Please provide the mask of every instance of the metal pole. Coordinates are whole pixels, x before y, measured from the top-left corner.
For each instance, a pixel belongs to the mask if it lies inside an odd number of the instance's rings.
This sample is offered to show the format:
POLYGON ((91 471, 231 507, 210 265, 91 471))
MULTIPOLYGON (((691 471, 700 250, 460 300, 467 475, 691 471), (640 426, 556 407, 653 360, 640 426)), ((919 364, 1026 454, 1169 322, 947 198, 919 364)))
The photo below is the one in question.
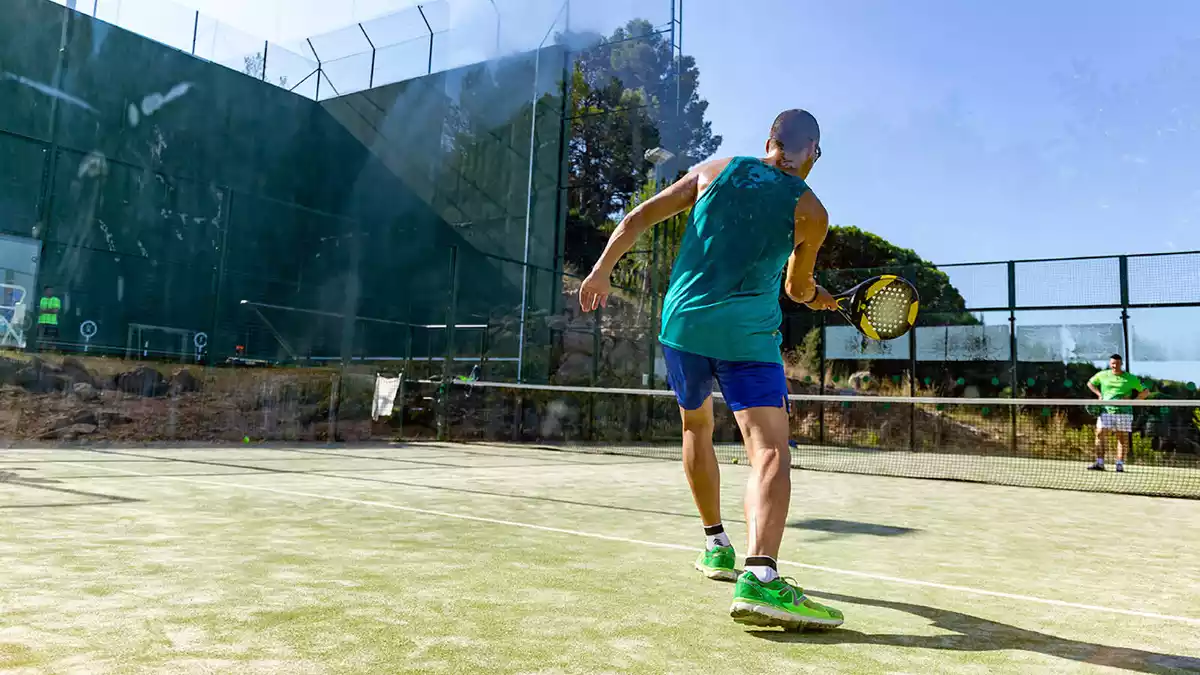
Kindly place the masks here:
POLYGON ((332 444, 338 441, 338 421, 337 410, 340 404, 340 397, 341 381, 338 372, 331 373, 331 380, 330 403, 328 417, 328 442, 332 444))
POLYGON ((491 319, 490 315, 487 324, 489 326, 481 331, 480 343, 479 347, 480 351, 478 378, 482 380, 486 380, 487 357, 489 348, 490 328, 491 319))
MULTIPOLYGON (((1018 374, 1018 352, 1015 323, 1016 291, 1016 282, 1015 261, 1007 262, 1008 300, 1010 331, 1010 398, 1017 398, 1018 374)), ((1017 406, 1010 406, 1010 450, 1015 455, 1017 451, 1017 406)))
POLYGON ((556 16, 554 21, 534 53, 535 63, 530 128, 529 161, 527 179, 527 197, 523 260, 524 270, 522 281, 522 295, 518 350, 518 366, 517 381, 523 383, 523 368, 528 298, 528 266, 529 266, 533 202, 533 187, 534 165, 536 150, 536 131, 537 109, 540 75, 540 51, 549 37, 559 17, 568 6, 569 0, 566 0, 556 16))
MULTIPOLYGON (((412 332, 414 327, 411 323, 407 323, 405 334, 403 369, 401 374, 399 386, 398 397, 400 401, 399 422, 399 433, 401 438, 403 438, 404 412, 404 404, 406 400, 406 389, 405 382, 411 375, 412 342, 413 338, 412 332)), ((411 318, 411 295, 407 303, 407 307, 405 316, 406 320, 411 318)))
POLYGON ((200 14, 197 10, 194 17, 193 37, 192 44, 191 53, 194 57, 196 50, 198 34, 198 22, 200 14))
MULTIPOLYGON (((38 217, 43 226, 37 237, 39 241, 39 261, 45 259, 45 242, 51 240, 51 225, 55 193, 54 186, 59 158, 59 136, 60 109, 58 97, 51 97, 49 115, 49 155, 44 165, 41 178, 39 208, 38 217)), ((62 90, 65 77, 69 66, 68 49, 74 17, 72 12, 64 10, 62 14, 62 22, 60 30, 60 42, 52 85, 56 90, 62 90)), ((36 267, 40 277, 41 263, 36 267)))
POLYGON ((357 24, 371 48, 371 64, 369 76, 369 88, 373 88, 373 82, 376 60, 376 48, 361 22, 357 24))
POLYGON ((671 14, 670 43, 671 59, 674 63, 673 71, 675 82, 675 114, 678 115, 680 108, 681 87, 680 84, 681 52, 677 53, 676 0, 671 0, 670 4, 671 14))
POLYGON ((427 69, 427 74, 432 73, 433 43, 434 37, 433 32, 421 5, 417 5, 417 8, 424 22, 429 33, 429 45, 427 69))
MULTIPOLYGON (((910 359, 910 395, 915 395, 914 387, 917 370, 917 354, 916 327, 910 330, 908 335, 909 339, 910 359)), ((916 451, 917 447, 916 438, 916 404, 910 406, 910 412, 909 447, 910 451, 916 451)), ((906 271, 907 278, 916 280, 917 276, 915 268, 909 267, 906 271)))
MULTIPOLYGON (((215 281, 212 320, 210 331, 213 336, 218 335, 218 331, 222 293, 224 289, 224 275, 228 250, 229 232, 229 225, 233 208, 233 193, 231 188, 226 187, 221 191, 224 196, 223 213, 223 221, 219 225, 221 229, 220 240, 220 255, 218 260, 217 277, 215 281)), ((212 359, 211 363, 216 363, 216 359, 212 359)))
POLYGON ((657 300, 656 276, 655 272, 657 265, 657 241, 660 228, 657 223, 651 230, 651 258, 648 271, 649 277, 648 289, 650 294, 646 341, 647 355, 647 375, 646 386, 650 389, 654 388, 655 353, 654 340, 656 322, 657 300))
POLYGON ((452 368, 455 352, 455 328, 458 285, 457 263, 458 251, 458 246, 450 246, 450 274, 448 294, 448 302, 446 314, 446 343, 441 376, 440 393, 438 400, 437 427, 437 440, 442 441, 448 440, 448 431, 447 414, 451 390, 452 368))
POLYGON ((1129 319, 1128 309, 1129 301, 1128 256, 1122 255, 1119 259, 1120 298, 1122 311, 1121 315, 1123 331, 1123 353, 1126 369, 1130 367, 1130 342, 1129 319))
MULTIPOLYGON (((818 345, 819 355, 819 372, 818 376, 819 388, 819 394, 825 395, 825 368, 826 364, 825 357, 826 321, 824 312, 819 312, 818 315, 820 320, 818 345)), ((819 435, 819 442, 823 444, 825 441, 825 403, 820 403, 818 409, 819 435)))
POLYGON ((321 79, 323 74, 322 61, 312 45, 310 38, 306 38, 306 42, 317 61, 318 65, 317 72, 317 77, 315 97, 316 102, 320 100, 320 89, 321 79))
POLYGON ((262 81, 266 82, 267 76, 267 68, 269 49, 269 41, 264 41, 263 60, 263 68, 261 77, 262 81))
POLYGON ((523 255, 522 294, 518 343, 517 381, 523 382, 523 371, 528 299, 528 269, 530 253, 530 239, 533 204, 533 180, 534 158, 536 150, 536 139, 537 83, 540 73, 540 45, 539 50, 535 52, 534 88, 531 104, 531 115, 527 188, 526 220, 524 238, 523 255))

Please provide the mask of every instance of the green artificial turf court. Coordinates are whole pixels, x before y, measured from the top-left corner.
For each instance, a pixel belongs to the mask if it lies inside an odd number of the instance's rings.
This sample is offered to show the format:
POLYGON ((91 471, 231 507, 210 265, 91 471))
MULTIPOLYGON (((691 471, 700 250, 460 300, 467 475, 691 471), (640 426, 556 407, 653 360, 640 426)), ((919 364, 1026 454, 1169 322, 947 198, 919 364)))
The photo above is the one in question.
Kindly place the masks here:
MULTIPOLYGON (((618 455, 564 453, 525 447, 431 443, 365 447, 303 447, 12 449, 0 452, 1 674, 234 673, 242 674, 389 673, 1178 673, 1200 671, 1200 501, 805 471, 793 473, 792 524, 785 537, 780 571, 847 615, 841 630, 796 634, 740 627, 727 617, 732 585, 705 580, 690 567, 703 537, 679 463, 618 455)), ((745 535, 740 500, 747 467, 724 465, 725 522, 741 554, 745 535)))

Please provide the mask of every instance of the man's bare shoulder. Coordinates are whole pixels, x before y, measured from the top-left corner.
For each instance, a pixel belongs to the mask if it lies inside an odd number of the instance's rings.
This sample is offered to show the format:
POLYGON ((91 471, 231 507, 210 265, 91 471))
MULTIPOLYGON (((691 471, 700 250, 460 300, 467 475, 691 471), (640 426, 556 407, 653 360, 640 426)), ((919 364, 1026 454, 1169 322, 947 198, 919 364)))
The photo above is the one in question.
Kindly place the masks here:
POLYGON ((797 201, 795 212, 796 220, 797 224, 805 223, 819 225, 828 225, 828 211, 812 189, 805 191, 797 201))
POLYGON ((692 167, 690 172, 698 175, 704 180, 710 181, 720 174, 733 159, 733 157, 726 157, 707 160, 699 163, 692 167))

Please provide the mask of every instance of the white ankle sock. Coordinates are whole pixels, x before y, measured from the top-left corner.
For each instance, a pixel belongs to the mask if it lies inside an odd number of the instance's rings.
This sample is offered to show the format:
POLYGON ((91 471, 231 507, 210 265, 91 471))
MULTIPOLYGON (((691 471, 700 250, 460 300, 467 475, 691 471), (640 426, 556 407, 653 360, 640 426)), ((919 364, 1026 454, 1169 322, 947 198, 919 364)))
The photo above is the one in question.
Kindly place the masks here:
POLYGON ((722 523, 718 523, 712 526, 704 526, 706 538, 706 549, 710 550, 717 546, 727 547, 731 545, 728 535, 724 532, 722 523))
MULTIPOLYGON (((745 567, 746 571, 751 572, 761 583, 769 583, 779 576, 775 567, 771 565, 763 565, 751 564, 759 561, 758 559, 766 557, 754 556, 749 556, 745 567)), ((766 561, 774 563, 774 561, 767 557, 766 561)))

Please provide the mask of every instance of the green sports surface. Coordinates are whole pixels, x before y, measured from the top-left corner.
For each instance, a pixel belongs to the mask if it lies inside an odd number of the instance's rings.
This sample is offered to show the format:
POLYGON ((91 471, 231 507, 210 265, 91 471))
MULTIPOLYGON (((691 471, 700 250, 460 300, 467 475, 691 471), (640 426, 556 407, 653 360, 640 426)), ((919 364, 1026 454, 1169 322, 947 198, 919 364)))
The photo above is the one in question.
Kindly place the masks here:
MULTIPOLYGON (((706 580, 693 567, 702 532, 682 471, 676 462, 617 455, 588 455, 500 445, 426 443, 327 448, 316 446, 13 448, 0 452, 0 541, 6 562, 1 581, 0 673, 288 673, 1179 673, 1200 671, 1200 501, 796 470, 790 522, 781 553, 781 573, 794 577, 814 599, 845 611, 845 626, 834 631, 793 633, 740 627, 729 618, 732 584, 706 580)), ((740 503, 747 466, 722 465, 726 526, 740 552, 745 533, 740 503)))

